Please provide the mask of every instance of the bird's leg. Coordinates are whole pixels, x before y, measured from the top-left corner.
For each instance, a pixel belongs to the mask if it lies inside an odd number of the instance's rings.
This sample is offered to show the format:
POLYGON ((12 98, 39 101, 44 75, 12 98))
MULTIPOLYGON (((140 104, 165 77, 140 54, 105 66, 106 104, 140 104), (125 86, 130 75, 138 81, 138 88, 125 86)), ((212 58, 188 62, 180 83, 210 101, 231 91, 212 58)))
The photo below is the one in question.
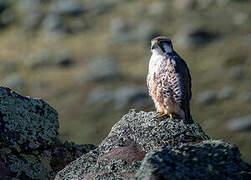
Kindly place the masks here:
POLYGON ((170 112, 169 116, 172 120, 173 118, 173 114, 171 113, 170 112))

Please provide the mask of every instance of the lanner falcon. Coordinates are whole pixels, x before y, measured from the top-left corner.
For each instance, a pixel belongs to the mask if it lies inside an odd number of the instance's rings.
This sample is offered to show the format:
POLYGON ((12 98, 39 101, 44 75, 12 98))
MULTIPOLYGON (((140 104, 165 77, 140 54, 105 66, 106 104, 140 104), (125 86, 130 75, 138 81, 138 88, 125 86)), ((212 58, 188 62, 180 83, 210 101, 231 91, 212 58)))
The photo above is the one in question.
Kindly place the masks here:
POLYGON ((185 123, 192 123, 193 120, 190 114, 190 101, 192 96, 191 87, 191 78, 189 70, 187 65, 183 59, 174 51, 171 40, 165 36, 155 37, 151 42, 151 47, 152 55, 150 59, 148 72, 147 79, 147 84, 149 91, 149 93, 153 100, 157 110, 161 115, 157 116, 157 118, 162 118, 168 116, 171 118, 182 118, 185 123))

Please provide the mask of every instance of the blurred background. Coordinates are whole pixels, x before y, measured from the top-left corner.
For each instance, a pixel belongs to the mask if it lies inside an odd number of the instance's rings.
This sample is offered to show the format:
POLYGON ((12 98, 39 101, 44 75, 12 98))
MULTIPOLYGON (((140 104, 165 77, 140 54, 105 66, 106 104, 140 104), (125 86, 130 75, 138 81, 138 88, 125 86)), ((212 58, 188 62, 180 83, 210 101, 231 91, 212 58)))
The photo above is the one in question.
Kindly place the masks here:
POLYGON ((105 1, 97 0, 0 0, 0 76, 1 86, 7 86, 23 95, 42 98, 51 105, 59 112, 60 132, 63 139, 81 143, 87 143, 98 144, 109 132, 113 124, 117 122, 129 109, 134 108, 147 111, 154 110, 154 106, 147 92, 146 79, 148 64, 150 56, 150 40, 157 35, 167 35, 172 39, 175 50, 186 60, 191 72, 193 87, 193 94, 191 111, 194 117, 201 125, 207 134, 215 138, 224 138, 229 142, 239 146, 244 159, 251 162, 251 58, 251 2, 247 0, 132 0, 109 0, 105 1))

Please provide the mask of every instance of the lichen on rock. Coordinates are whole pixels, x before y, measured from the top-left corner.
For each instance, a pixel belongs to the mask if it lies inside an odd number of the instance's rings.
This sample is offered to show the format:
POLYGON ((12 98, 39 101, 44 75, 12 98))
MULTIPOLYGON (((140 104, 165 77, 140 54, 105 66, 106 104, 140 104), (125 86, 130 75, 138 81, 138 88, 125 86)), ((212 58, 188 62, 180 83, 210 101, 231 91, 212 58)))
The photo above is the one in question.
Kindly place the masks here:
POLYGON ((132 110, 113 126, 110 132, 97 148, 93 145, 79 145, 67 142, 62 142, 58 134, 58 112, 42 100, 29 97, 23 97, 8 88, 0 87, 0 179, 54 179, 58 180, 81 179, 115 179, 182 179, 185 177, 187 179, 251 179, 251 166, 241 160, 238 148, 221 140, 214 140, 205 133, 197 122, 190 124, 184 123, 182 119, 156 119, 157 113, 132 110))
POLYGON ((49 146, 55 144, 59 140, 58 131, 59 126, 58 121, 58 116, 57 111, 50 106, 42 100, 29 97, 24 97, 19 95, 10 89, 2 87, 0 87, 0 116, 1 120, 0 129, 0 138, 1 142, 6 143, 11 147, 22 150, 31 149, 36 149, 41 147, 49 146))
POLYGON ((58 132, 59 125, 58 120, 58 112, 42 100, 29 97, 23 97, 10 89, 5 87, 0 87, 0 179, 10 179, 14 178, 23 179, 52 179, 58 171, 62 169, 65 165, 85 153, 95 148, 93 145, 77 145, 73 143, 63 142, 60 140, 58 132))
POLYGON ((140 168, 137 172, 135 179, 182 179, 185 177, 186 180, 201 179, 250 179, 251 175, 251 166, 244 162, 240 158, 240 154, 238 148, 227 143, 221 140, 207 140, 199 143, 193 144, 186 144, 176 147, 166 147, 160 150, 153 151, 147 154, 142 163, 140 168))
POLYGON ((89 179, 128 179, 134 177, 141 165, 141 163, 147 153, 166 147, 173 147, 190 143, 199 143, 205 140, 210 140, 210 137, 205 134, 198 123, 190 124, 185 124, 181 119, 157 119, 155 118, 158 114, 154 112, 138 112, 135 110, 130 110, 130 112, 122 117, 122 119, 113 126, 110 133, 101 143, 98 148, 86 154, 80 158, 72 162, 56 175, 56 179, 89 179))

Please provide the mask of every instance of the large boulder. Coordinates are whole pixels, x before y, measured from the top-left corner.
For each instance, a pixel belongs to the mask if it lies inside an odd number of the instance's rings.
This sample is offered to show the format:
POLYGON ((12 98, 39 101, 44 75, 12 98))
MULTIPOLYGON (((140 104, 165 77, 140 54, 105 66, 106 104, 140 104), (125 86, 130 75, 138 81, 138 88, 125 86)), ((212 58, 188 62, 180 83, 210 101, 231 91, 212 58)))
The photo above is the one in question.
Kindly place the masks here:
POLYGON ((65 165, 94 148, 94 145, 77 145, 73 143, 61 142, 59 137, 58 130, 59 126, 58 121, 58 112, 42 100, 29 97, 24 97, 5 87, 0 87, 0 179, 10 179, 14 178, 23 179, 52 179, 58 171, 62 169, 65 165))
POLYGON ((199 124, 195 122, 192 124, 185 124, 181 119, 157 119, 156 117, 158 114, 154 112, 138 112, 132 109, 128 114, 124 115, 122 119, 112 127, 111 131, 107 137, 101 143, 98 148, 84 155, 80 158, 72 162, 57 174, 55 180, 82 179, 143 179, 147 180, 168 179, 210 179, 225 178, 230 179, 235 178, 240 179, 251 178, 251 166, 241 160, 238 148, 220 140, 214 140, 205 134, 199 124))

